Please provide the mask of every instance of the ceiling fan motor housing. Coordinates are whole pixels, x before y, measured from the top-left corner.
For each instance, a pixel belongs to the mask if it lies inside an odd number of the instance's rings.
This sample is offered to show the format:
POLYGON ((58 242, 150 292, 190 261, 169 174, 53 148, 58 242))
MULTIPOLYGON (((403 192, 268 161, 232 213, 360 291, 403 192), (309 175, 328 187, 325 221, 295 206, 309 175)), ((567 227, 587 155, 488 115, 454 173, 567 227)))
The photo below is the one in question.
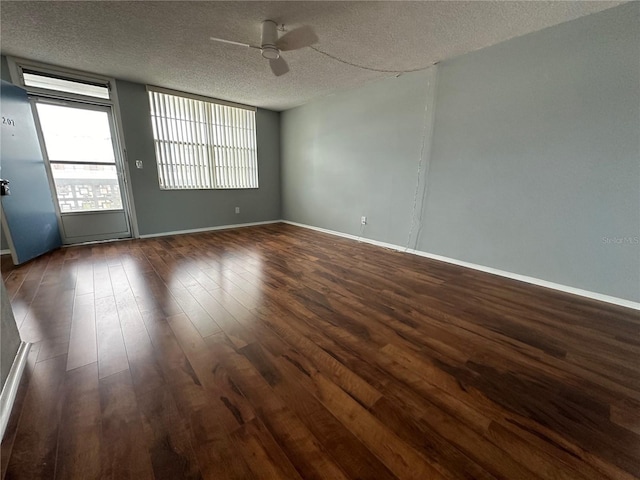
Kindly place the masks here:
POLYGON ((278 38, 276 21, 269 20, 265 20, 262 24, 261 52, 263 57, 271 60, 280 58, 280 50, 277 48, 276 43, 278 38))

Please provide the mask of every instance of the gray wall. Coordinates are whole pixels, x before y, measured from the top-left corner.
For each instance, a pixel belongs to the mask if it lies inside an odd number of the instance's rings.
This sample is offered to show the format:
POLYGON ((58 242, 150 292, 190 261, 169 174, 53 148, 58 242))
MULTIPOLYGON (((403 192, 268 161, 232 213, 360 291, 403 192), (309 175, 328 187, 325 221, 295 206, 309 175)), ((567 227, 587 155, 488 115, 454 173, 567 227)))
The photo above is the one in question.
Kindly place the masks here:
POLYGON ((405 246, 408 241, 423 132, 430 130, 425 105, 431 104, 435 69, 372 83, 360 88, 327 97, 282 114, 283 218, 289 220, 356 235, 405 246), (368 224, 363 229, 360 223, 361 216, 366 216, 368 224))
POLYGON ((130 175, 134 194, 134 200, 140 234, 147 234, 280 219, 280 139, 279 113, 260 109, 256 113, 257 142, 259 175, 259 189, 237 190, 205 190, 163 191, 159 189, 148 97, 145 86, 118 80, 117 87, 130 175), (135 160, 143 160, 144 169, 135 169, 135 160), (235 206, 240 207, 240 214, 235 214, 235 206))
POLYGON ((425 229, 417 248, 452 257, 631 300, 640 301, 640 149, 640 3, 634 2, 443 63, 439 75, 431 174, 425 211, 425 229), (634 244, 607 243, 603 238, 632 237, 634 244))
POLYGON ((0 313, 0 362, 1 384, 3 386, 10 370, 21 342, 20 338, 5 286, 3 281, 0 281, 0 304, 1 308, 0 313))
MULTIPOLYGON (((438 68, 433 139, 428 142, 425 159, 430 159, 426 195, 419 191, 416 228, 421 234, 408 242, 411 248, 634 301, 640 301, 640 159, 638 136, 640 128, 640 29, 640 3, 633 2, 441 63, 438 68)), ((370 217, 362 236, 404 246, 408 239, 417 171, 417 150, 425 130, 418 110, 425 107, 430 71, 394 78, 320 100, 282 114, 283 218, 357 235, 359 215, 370 217)))

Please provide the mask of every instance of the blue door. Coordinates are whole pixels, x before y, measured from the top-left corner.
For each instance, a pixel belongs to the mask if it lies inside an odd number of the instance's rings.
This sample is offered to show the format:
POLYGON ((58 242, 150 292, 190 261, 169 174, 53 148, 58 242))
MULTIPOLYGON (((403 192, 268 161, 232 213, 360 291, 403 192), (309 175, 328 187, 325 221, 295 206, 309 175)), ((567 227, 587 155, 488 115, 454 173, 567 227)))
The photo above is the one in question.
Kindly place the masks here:
POLYGON ((14 263, 20 264, 61 246, 61 240, 55 207, 31 108, 26 91, 2 80, 0 90, 1 101, 0 106, 2 119, 1 130, 0 174, 2 180, 8 181, 9 195, 1 195, 2 217, 2 226, 10 248, 14 263))

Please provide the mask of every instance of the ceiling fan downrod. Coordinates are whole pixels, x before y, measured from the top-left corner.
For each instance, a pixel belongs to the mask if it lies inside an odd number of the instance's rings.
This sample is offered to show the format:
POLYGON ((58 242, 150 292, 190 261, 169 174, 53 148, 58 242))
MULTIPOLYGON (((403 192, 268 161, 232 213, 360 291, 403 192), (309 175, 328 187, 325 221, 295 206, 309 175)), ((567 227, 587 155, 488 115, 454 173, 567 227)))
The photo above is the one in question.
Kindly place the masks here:
POLYGON ((266 20, 262 22, 261 52, 263 57, 270 60, 274 60, 280 58, 280 51, 276 44, 278 39, 277 28, 277 24, 272 20, 266 20))

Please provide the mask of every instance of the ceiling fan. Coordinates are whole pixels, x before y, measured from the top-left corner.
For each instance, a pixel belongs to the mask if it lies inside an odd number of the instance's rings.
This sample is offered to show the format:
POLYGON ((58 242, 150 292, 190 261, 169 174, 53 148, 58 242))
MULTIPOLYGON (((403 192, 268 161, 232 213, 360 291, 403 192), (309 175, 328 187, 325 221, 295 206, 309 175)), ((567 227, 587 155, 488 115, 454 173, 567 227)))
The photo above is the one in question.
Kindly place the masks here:
POLYGON ((259 46, 213 37, 209 40, 261 50, 262 57, 269 60, 270 67, 274 75, 279 76, 283 75, 289 71, 289 67, 284 59, 281 55, 281 51, 288 51, 295 50, 310 46, 317 42, 318 38, 313 30, 310 26, 303 26, 290 31, 278 38, 278 26, 276 22, 272 20, 264 20, 262 24, 261 44, 259 46))

